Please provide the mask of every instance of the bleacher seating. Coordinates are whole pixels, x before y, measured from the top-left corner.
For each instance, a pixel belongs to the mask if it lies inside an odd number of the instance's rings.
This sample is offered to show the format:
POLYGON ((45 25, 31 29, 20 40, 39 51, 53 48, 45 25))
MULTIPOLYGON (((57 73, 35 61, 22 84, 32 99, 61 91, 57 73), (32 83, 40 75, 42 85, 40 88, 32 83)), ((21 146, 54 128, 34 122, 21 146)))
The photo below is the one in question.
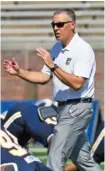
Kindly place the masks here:
POLYGON ((48 1, 2 1, 1 4, 1 36, 2 36, 1 40, 2 44, 1 49, 5 50, 9 50, 9 49, 13 50, 26 48, 27 49, 34 49, 37 47, 41 46, 50 49, 53 44, 55 40, 53 33, 53 31, 50 24, 52 19, 53 14, 56 9, 65 8, 73 8, 76 13, 77 17, 77 32, 96 49, 103 49, 104 47, 104 2, 102 1, 48 1))

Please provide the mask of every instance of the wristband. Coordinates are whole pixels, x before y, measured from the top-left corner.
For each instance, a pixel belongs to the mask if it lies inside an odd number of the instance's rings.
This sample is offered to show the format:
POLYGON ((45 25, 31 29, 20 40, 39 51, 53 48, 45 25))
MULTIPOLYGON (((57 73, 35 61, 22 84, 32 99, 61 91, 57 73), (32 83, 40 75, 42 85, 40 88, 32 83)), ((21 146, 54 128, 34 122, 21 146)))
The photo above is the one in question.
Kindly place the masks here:
POLYGON ((56 64, 54 64, 54 67, 50 68, 51 72, 53 72, 58 68, 60 67, 56 64))

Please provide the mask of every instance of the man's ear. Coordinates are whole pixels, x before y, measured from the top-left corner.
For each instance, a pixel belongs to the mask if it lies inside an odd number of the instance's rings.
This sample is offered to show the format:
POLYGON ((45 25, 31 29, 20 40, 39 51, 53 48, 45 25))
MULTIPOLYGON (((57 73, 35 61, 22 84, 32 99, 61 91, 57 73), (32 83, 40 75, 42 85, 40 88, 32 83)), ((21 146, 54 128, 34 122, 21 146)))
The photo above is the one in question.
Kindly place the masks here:
POLYGON ((74 20, 71 24, 72 31, 75 32, 76 22, 74 20))

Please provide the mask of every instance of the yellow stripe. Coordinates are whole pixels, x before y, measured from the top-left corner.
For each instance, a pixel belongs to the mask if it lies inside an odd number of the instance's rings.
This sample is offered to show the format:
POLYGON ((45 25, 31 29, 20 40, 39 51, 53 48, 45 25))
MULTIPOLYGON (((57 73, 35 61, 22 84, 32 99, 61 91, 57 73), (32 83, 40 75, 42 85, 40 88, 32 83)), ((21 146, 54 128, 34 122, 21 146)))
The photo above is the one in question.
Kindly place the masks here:
POLYGON ((6 124, 3 125, 6 130, 9 126, 10 126, 12 122, 18 118, 22 117, 21 112, 18 112, 14 114, 4 123, 6 124))
POLYGON ((105 135, 105 128, 103 128, 103 129, 97 138, 95 142, 92 147, 91 152, 95 152, 95 151, 103 138, 105 135))

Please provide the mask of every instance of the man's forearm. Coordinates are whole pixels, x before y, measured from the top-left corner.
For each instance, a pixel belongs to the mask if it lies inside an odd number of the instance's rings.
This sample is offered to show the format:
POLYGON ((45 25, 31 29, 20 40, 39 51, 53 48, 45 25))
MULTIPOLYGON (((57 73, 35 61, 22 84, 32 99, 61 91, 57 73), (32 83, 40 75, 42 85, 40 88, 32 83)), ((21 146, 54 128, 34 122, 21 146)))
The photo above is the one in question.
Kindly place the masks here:
POLYGON ((18 72, 17 76, 29 82, 35 83, 39 83, 40 84, 48 82, 50 78, 50 76, 48 76, 42 73, 43 72, 29 71, 25 70, 20 68, 19 72, 18 72))
POLYGON ((55 73, 56 77, 59 77, 57 78, 65 84, 69 86, 75 90, 79 90, 83 84, 84 82, 84 78, 80 77, 76 77, 75 75, 68 73, 64 71, 60 68, 58 68, 54 71, 54 75, 55 73))

